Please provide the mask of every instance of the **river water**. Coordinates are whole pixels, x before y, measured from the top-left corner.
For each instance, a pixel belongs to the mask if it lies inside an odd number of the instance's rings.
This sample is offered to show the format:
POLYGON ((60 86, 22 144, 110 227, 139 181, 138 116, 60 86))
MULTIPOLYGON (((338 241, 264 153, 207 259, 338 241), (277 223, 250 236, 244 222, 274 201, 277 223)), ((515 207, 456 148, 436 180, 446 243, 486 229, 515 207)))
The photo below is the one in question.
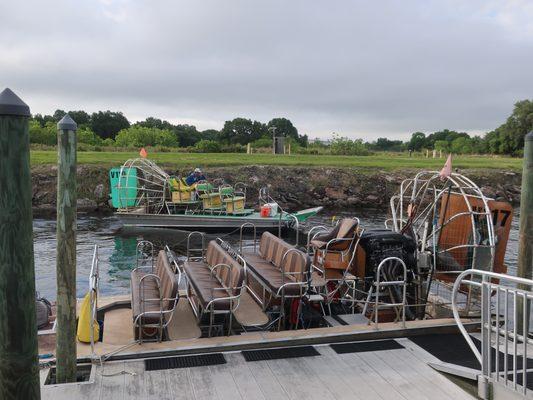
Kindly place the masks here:
MULTIPOLYGON (((100 290, 102 295, 112 295, 129 293, 129 278, 131 269, 135 267, 135 253, 137 241, 143 239, 152 241, 159 248, 166 244, 179 254, 184 254, 188 232, 164 229, 124 229, 115 217, 81 216, 78 219, 77 248, 77 296, 82 298, 88 289, 88 282, 94 245, 99 245, 100 273, 100 290)), ((56 221, 49 219, 34 219, 34 242, 36 281, 37 291, 43 296, 51 300, 56 299, 56 221)), ((506 255, 506 263, 509 267, 509 273, 514 275, 516 270, 518 246, 518 211, 516 209, 506 255)), ((366 229, 383 228, 387 213, 366 210, 355 214, 366 229)), ((310 220, 308 225, 325 224, 331 223, 332 217, 353 216, 353 213, 343 212, 323 212, 310 220)), ((227 241, 238 242, 238 233, 226 237, 227 241)), ((220 235, 211 234, 207 236, 213 238, 220 235)), ((295 241, 292 236, 288 241, 295 241)))

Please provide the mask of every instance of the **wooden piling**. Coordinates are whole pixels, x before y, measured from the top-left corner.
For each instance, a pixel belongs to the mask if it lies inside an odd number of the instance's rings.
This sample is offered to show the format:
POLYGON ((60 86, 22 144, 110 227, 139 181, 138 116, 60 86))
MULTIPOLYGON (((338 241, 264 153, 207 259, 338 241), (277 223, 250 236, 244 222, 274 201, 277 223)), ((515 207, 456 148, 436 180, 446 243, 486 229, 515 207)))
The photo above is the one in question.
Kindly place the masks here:
MULTIPOLYGON (((523 166, 520 208, 519 239, 518 262, 517 276, 522 278, 533 279, 533 131, 526 135, 525 140, 523 166)), ((518 316, 523 315, 524 305, 522 301, 518 301, 518 316)), ((523 328, 521 317, 518 320, 518 329, 520 333, 524 329, 528 329, 527 324, 523 328)), ((533 290, 533 287, 525 287, 521 286, 520 288, 526 290, 533 290)), ((529 316, 530 304, 525 304, 528 308, 527 313, 529 316)))
POLYGON ((32 193, 30 167, 29 134, 29 124, 30 108, 8 88, 0 94, 0 399, 40 399, 40 391, 35 300, 35 280, 33 248, 32 213, 32 193))
POLYGON ((56 377, 57 383, 76 382, 76 280, 76 220, 77 202, 76 167, 77 163, 76 156, 76 135, 77 125, 67 113, 58 124, 58 168, 57 191, 57 258, 56 262, 57 292, 56 377))

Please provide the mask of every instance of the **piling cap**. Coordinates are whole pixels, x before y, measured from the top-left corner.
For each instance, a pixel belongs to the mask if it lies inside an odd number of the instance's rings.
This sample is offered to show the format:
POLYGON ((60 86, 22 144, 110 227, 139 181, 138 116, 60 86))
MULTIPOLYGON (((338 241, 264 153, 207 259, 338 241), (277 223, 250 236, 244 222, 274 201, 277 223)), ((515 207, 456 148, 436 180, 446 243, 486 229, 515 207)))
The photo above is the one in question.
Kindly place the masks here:
POLYGON ((533 141, 533 129, 532 131, 528 133, 525 137, 525 141, 533 141))
POLYGON ((70 130, 74 131, 77 130, 77 125, 73 119, 68 115, 70 114, 67 114, 58 122, 57 127, 60 130, 70 130))
POLYGON ((31 115, 30 112, 29 106, 23 101, 10 89, 6 87, 0 94, 0 115, 25 116, 29 117, 31 115))

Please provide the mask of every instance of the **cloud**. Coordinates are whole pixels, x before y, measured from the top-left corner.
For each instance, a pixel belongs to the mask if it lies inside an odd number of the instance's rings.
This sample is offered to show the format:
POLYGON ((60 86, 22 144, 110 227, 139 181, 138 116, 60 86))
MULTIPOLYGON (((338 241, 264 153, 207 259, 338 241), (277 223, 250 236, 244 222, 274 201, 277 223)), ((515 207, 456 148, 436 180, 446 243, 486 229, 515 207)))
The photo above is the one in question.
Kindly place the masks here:
POLYGON ((122 110, 131 120, 154 116, 177 122, 194 122, 200 129, 220 128, 225 120, 240 116, 266 121, 277 116, 290 117, 301 132, 316 136, 327 136, 334 132, 353 137, 374 138, 385 135, 404 138, 416 130, 431 131, 446 128, 475 132, 490 130, 502 123, 511 111, 514 102, 532 96, 533 78, 530 72, 533 59, 533 7, 526 1, 468 1, 371 2, 341 0, 330 2, 297 0, 289 2, 279 0, 183 1, 99 0, 43 2, 28 0, 20 3, 4 2, 0 7, 0 86, 9 86, 28 102, 33 112, 52 112, 56 109, 122 110))

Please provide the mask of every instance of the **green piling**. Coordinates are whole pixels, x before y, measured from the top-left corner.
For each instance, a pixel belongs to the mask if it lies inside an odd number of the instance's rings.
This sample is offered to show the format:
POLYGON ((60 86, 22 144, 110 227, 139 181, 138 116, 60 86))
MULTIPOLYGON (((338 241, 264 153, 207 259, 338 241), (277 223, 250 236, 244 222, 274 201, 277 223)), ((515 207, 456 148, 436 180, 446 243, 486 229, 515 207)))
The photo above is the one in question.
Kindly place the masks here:
POLYGON ((5 89, 0 95, 0 399, 40 399, 37 333, 35 303, 35 279, 33 249, 32 210, 32 193, 30 167, 29 134, 28 121, 30 114, 29 107, 15 94, 9 89, 5 89))
POLYGON ((77 361, 76 348, 76 226, 77 197, 76 172, 77 161, 76 156, 76 135, 77 125, 68 114, 58 123, 58 150, 57 195, 57 257, 56 264, 57 286, 57 323, 56 346, 56 383, 76 382, 76 365, 77 361))
MULTIPOLYGON (((533 279, 533 131, 525 136, 525 140, 523 166, 520 208, 519 241, 518 262, 517 276, 528 279, 533 279)), ((526 307, 526 315, 530 315, 531 305, 529 300, 526 305, 521 297, 520 297, 517 303, 517 327, 519 332, 527 335, 527 331, 529 331, 528 320, 523 324, 524 307, 526 307)), ((526 290, 533 290, 533 288, 526 285, 519 285, 519 288, 526 290)))

